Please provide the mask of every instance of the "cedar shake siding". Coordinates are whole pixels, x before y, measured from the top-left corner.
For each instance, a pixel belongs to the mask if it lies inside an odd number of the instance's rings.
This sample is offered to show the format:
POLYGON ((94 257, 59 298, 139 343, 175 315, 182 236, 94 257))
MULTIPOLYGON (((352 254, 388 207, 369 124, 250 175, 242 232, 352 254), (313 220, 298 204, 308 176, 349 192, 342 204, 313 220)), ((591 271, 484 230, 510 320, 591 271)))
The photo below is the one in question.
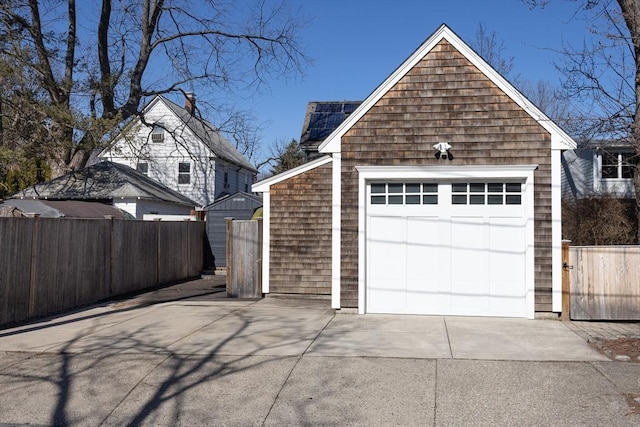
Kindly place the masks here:
POLYGON ((271 186, 270 241, 270 293, 293 293, 331 295, 331 224, 332 216, 331 207, 332 163, 327 163, 271 186))
MULTIPOLYGON (((517 165, 539 164, 534 173, 535 199, 534 231, 535 241, 535 311, 552 311, 550 295, 552 279, 551 135, 451 45, 443 39, 362 117, 342 138, 341 149, 342 156, 341 267, 341 307, 358 307, 358 173, 355 166, 403 165, 412 166, 517 165), (435 159, 433 145, 442 141, 449 142, 453 147, 451 151, 455 158, 451 161, 435 159)), ((296 244, 289 242, 296 254, 276 253, 272 269, 274 289, 282 283, 280 260, 288 255, 287 265, 298 265, 298 261, 290 258, 300 255, 302 241, 296 244)), ((289 184, 286 196, 278 191, 279 202, 273 202, 274 209, 282 210, 280 198, 288 200, 288 206, 297 201, 300 209, 309 209, 296 191, 304 186, 301 182, 294 190, 289 184)), ((277 240, 271 250, 283 251, 282 222, 271 227, 278 229, 277 240)), ((329 206, 325 204, 327 226, 323 222, 322 235, 329 239, 329 206)), ((318 188, 307 197, 318 200, 317 189, 324 193, 325 189, 317 179, 313 182, 318 188)), ((329 283, 329 248, 327 239, 326 254, 326 282, 329 283)), ((306 235, 309 244, 316 245, 325 241, 306 235)), ((300 273, 292 274, 291 278, 302 280, 300 273)), ((274 211, 273 220, 282 221, 274 211)), ((330 199, 327 185, 325 202, 330 199)), ((313 225, 306 222, 302 228, 313 225)), ((329 171, 324 171, 329 181, 329 171)))

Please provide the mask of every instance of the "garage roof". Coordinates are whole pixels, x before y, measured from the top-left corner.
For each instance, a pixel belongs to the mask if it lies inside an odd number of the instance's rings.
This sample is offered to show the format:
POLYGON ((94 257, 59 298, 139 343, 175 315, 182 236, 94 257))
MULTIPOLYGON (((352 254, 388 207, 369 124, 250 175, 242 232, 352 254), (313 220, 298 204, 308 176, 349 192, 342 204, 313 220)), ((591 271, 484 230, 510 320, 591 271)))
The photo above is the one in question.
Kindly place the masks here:
POLYGON ((370 95, 367 99, 332 132, 318 148, 319 153, 336 153, 341 151, 340 142, 342 136, 353 126, 402 78, 436 46, 441 40, 446 40, 493 82, 499 88, 544 128, 551 134, 552 149, 575 149, 577 145, 573 139, 522 94, 455 34, 450 28, 444 24, 436 31, 370 95))

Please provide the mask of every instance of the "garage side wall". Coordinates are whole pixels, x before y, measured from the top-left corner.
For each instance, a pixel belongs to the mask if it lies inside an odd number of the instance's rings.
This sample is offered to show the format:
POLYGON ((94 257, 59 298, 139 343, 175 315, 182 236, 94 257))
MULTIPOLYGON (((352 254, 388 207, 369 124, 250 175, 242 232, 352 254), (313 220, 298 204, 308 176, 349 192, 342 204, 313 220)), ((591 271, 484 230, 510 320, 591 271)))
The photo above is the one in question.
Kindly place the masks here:
POLYGON ((535 285, 536 311, 551 311, 551 142, 549 133, 507 96, 450 44, 444 39, 389 91, 342 137, 341 286, 341 307, 358 307, 358 173, 355 166, 430 166, 511 165, 539 164, 534 174, 535 186, 534 200, 535 204, 534 232, 535 236, 535 285), (442 141, 450 143, 455 160, 435 159, 433 145, 442 141))
POLYGON ((270 293, 294 293, 324 295, 331 295, 331 187, 332 163, 327 163, 271 186, 270 192, 271 202, 270 225, 270 293))

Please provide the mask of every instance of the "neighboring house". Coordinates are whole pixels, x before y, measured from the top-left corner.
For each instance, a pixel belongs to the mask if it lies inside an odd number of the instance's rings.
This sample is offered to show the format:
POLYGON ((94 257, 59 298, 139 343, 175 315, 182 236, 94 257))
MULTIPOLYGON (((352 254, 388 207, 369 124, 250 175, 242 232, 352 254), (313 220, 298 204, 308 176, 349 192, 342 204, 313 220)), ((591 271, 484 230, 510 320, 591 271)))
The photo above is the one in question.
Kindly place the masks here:
POLYGON ((359 313, 378 313, 534 317, 536 312, 561 312, 561 152, 576 147, 576 143, 444 24, 364 100, 317 148, 322 156, 304 165, 254 184, 253 191, 263 193, 263 291, 267 293, 303 293, 331 295, 332 308, 357 308, 359 313))
POLYGON ((634 198, 633 173, 633 167, 628 161, 633 154, 632 149, 626 144, 613 141, 596 141, 583 144, 580 148, 564 151, 562 162, 562 190, 563 198, 578 199, 590 196, 607 195, 622 198, 634 198))
POLYGON ((232 195, 226 196, 203 208, 206 213, 206 231, 209 243, 212 253, 215 268, 221 268, 226 266, 226 250, 227 228, 226 219, 231 218, 238 220, 248 220, 252 218, 256 210, 262 206, 262 198, 255 194, 243 192, 238 192, 232 195))
POLYGON ((190 215, 191 211, 197 206, 196 202, 168 188, 125 165, 104 161, 46 182, 41 183, 23 190, 11 196, 11 199, 77 200, 106 203, 127 212, 137 219, 143 219, 145 214, 166 215, 190 215))
POLYGON ((100 203, 80 201, 76 200, 55 201, 51 200, 32 200, 10 199, 0 203, 0 217, 33 217, 35 216, 47 218, 100 218, 111 217, 117 219, 135 219, 130 214, 112 206, 100 203))
POLYGON ((204 206, 213 202, 219 197, 239 191, 249 191, 257 171, 214 126, 197 116, 194 94, 187 94, 184 108, 161 96, 156 96, 143 110, 142 119, 138 118, 129 123, 115 139, 108 149, 99 154, 99 158, 127 165, 204 206))

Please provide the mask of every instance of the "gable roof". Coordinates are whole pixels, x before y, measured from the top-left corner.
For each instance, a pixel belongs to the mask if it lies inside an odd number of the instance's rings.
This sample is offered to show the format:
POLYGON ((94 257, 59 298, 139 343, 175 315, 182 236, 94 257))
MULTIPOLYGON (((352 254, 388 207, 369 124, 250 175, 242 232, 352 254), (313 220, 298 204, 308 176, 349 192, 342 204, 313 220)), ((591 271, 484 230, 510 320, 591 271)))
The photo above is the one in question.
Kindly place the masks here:
POLYGON ((209 122, 190 113, 184 108, 162 96, 159 95, 147 105, 143 111, 147 111, 158 100, 162 101, 211 151, 218 157, 229 162, 257 173, 256 168, 248 162, 246 158, 209 122))
POLYGON ((446 40, 453 46, 511 99, 525 111, 545 129, 550 133, 552 149, 571 149, 576 147, 576 143, 573 139, 531 102, 465 43, 443 23, 427 40, 378 87, 363 101, 361 105, 340 124, 320 145, 318 149, 320 153, 329 153, 340 152, 340 145, 341 137, 385 95, 401 79, 415 66, 442 40, 446 40))
POLYGON ((332 157, 328 155, 323 155, 323 156, 310 161, 301 165, 265 179, 252 185, 252 191, 257 192, 264 192, 269 191, 270 186, 278 183, 320 166, 333 161, 332 157))
POLYGON ((30 198, 37 199, 70 200, 104 200, 129 198, 168 202, 186 206, 199 206, 196 202, 125 165, 108 161, 104 161, 80 170, 72 172, 52 180, 38 184, 20 191, 10 197, 14 199, 30 198))
POLYGON ((209 210, 217 207, 221 205, 227 204, 231 201, 235 199, 241 198, 249 200, 253 204, 257 206, 262 206, 263 202, 261 196, 251 193, 239 191, 233 194, 228 194, 221 197, 216 200, 212 203, 204 207, 203 206, 203 210, 209 210))
POLYGON ((90 202, 75 200, 56 201, 48 200, 30 200, 10 199, 0 203, 0 216, 21 216, 24 214, 37 214, 41 217, 56 218, 62 217, 73 218, 103 218, 108 215, 118 219, 134 219, 131 215, 123 211, 112 206, 97 202, 90 202), (18 215, 13 212, 17 210, 18 215))

